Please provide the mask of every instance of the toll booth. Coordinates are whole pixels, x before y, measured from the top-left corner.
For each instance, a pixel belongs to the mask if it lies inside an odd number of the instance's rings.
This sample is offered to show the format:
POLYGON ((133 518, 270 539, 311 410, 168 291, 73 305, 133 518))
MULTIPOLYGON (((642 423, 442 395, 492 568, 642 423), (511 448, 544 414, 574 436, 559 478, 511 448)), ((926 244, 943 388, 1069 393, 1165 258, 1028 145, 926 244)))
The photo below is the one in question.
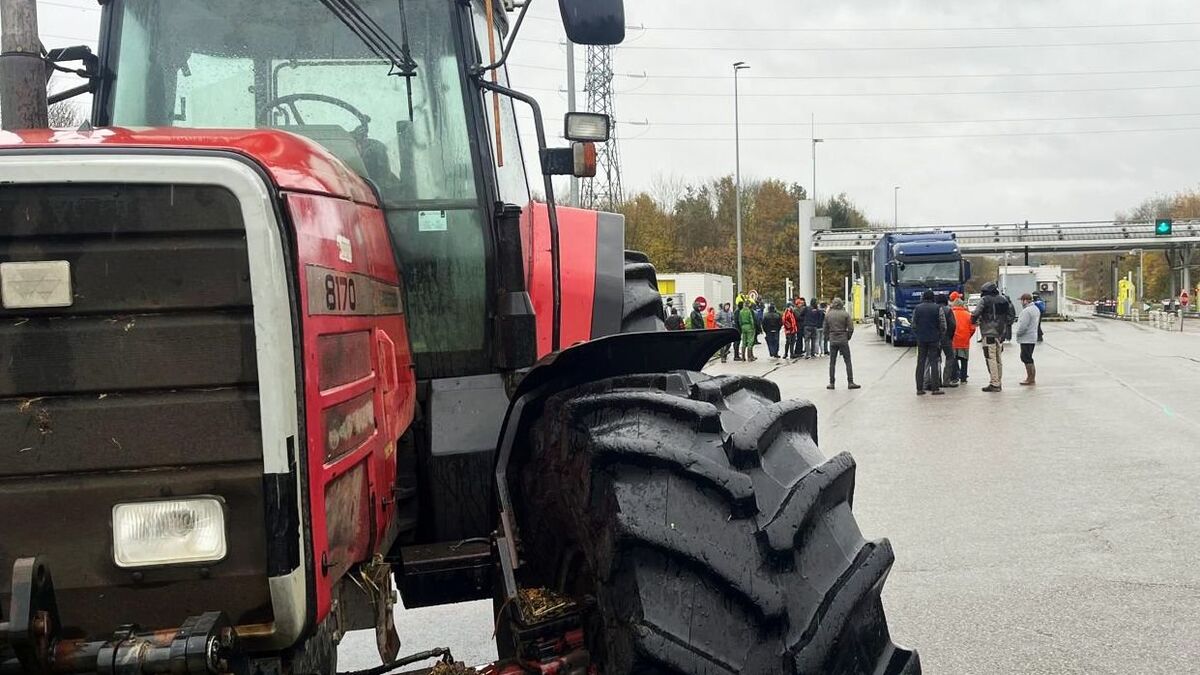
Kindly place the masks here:
POLYGON ((1038 294, 1046 304, 1046 315, 1052 316, 1060 314, 1066 306, 1064 271, 1060 265, 1044 265, 1036 266, 1011 265, 999 267, 1000 289, 1016 303, 1023 293, 1038 294))

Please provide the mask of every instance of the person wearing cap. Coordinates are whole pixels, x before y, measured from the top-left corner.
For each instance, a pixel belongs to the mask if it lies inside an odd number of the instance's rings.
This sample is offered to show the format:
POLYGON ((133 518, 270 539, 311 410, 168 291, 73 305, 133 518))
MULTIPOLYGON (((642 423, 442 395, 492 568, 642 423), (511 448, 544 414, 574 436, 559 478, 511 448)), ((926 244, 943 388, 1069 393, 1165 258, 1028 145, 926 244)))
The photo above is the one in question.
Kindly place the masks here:
POLYGON ((989 385, 983 388, 984 392, 993 393, 1002 392, 1002 362, 1003 342, 1015 319, 1015 311, 1007 296, 1001 294, 996 283, 988 281, 981 289, 981 301, 972 314, 972 322, 978 326, 984 343, 983 349, 990 377, 989 385))
POLYGON ((1041 320, 1044 316, 1046 309, 1046 303, 1041 297, 1039 293, 1033 293, 1033 303, 1037 308, 1039 312, 1039 317, 1037 332, 1037 342, 1039 343, 1043 342, 1043 333, 1041 324, 1041 320))
POLYGON ((1020 348, 1020 358, 1025 367, 1027 375, 1026 379, 1018 384, 1028 386, 1036 384, 1036 367, 1034 363, 1033 354, 1037 341, 1041 312, 1037 309, 1031 294, 1025 293, 1020 296, 1023 308, 1019 316, 1015 333, 1016 340, 1020 348))
POLYGON ((929 393, 936 395, 945 394, 941 389, 941 343, 947 332, 947 322, 945 314, 935 300, 935 293, 931 290, 926 290, 922 295, 922 301, 913 311, 911 325, 918 344, 916 379, 917 395, 924 395, 926 391, 926 377, 929 377, 929 393))
POLYGON ((968 365, 971 342, 976 326, 972 323, 970 310, 967 309, 960 293, 954 292, 950 297, 955 319, 955 331, 952 343, 954 356, 956 363, 955 376, 953 382, 965 384, 968 379, 968 365))

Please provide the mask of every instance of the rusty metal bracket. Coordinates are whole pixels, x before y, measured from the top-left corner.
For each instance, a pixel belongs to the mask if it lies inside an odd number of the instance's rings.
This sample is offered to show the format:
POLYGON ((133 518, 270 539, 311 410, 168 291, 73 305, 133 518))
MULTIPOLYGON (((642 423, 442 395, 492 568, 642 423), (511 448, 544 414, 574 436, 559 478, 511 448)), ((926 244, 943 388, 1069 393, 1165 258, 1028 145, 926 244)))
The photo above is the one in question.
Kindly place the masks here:
POLYGON ((49 668, 51 640, 60 625, 52 579, 48 568, 35 557, 17 558, 13 568, 10 605, 6 620, 0 622, 0 649, 6 645, 10 647, 25 670, 34 673, 47 672, 49 668))

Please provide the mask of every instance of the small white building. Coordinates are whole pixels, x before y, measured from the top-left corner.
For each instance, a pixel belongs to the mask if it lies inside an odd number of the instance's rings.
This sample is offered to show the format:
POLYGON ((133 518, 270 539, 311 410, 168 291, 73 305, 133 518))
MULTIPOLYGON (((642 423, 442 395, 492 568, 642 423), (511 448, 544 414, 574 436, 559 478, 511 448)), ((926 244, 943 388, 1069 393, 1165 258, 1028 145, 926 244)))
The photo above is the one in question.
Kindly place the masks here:
POLYGON ((999 283, 1001 291, 1016 302, 1023 293, 1039 294, 1046 304, 1046 315, 1056 315, 1062 313, 1067 306, 1065 277, 1063 268, 1058 265, 1042 265, 1036 266, 1011 265, 999 267, 999 283))
POLYGON ((681 315, 686 315, 696 298, 704 297, 708 306, 716 307, 725 302, 732 303, 734 299, 732 278, 728 276, 708 273, 659 273, 658 278, 659 290, 665 301, 670 298, 673 305, 678 308, 681 315))

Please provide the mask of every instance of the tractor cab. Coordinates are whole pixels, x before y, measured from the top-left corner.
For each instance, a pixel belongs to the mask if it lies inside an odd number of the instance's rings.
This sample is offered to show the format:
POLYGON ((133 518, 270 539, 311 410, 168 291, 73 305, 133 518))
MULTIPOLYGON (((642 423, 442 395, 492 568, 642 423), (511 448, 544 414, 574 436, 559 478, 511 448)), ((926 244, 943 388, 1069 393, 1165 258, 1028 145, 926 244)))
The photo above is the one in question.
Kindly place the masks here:
MULTIPOLYGON (((404 282, 417 375, 422 378, 479 375, 515 361, 503 352, 514 340, 494 337, 489 318, 497 312, 494 226, 502 203, 526 207, 531 197, 511 97, 484 93, 479 82, 493 83, 493 73, 483 66, 497 61, 511 31, 503 2, 434 0, 296 1, 292 0, 194 0, 170 4, 157 0, 117 0, 105 4, 98 79, 92 114, 93 126, 219 129, 272 128, 289 131, 320 143, 372 186, 384 210, 404 282)), ((581 39, 612 33, 620 17, 602 15, 594 5, 577 17, 581 39)), ((508 79, 503 66, 494 69, 495 82, 503 87, 508 79)), ((580 13, 565 2, 568 18, 580 13)))

